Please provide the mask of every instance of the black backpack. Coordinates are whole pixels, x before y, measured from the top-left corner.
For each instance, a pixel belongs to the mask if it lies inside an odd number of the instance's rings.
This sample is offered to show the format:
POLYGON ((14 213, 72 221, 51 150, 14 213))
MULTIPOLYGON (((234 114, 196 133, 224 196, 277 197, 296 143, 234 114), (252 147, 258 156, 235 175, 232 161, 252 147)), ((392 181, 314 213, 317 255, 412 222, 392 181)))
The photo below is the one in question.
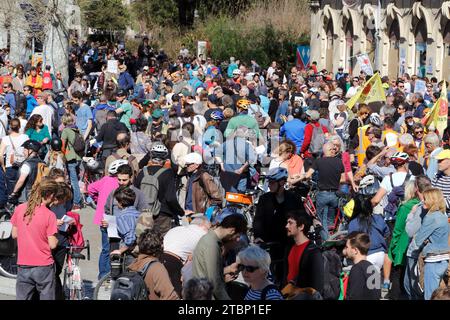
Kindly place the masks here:
POLYGON ((324 250, 322 253, 324 265, 324 288, 322 296, 324 300, 338 300, 340 293, 340 275, 342 271, 342 265, 341 260, 339 255, 336 251, 332 249, 333 250, 324 250))
POLYGON ((76 154, 80 156, 81 157, 83 157, 85 153, 85 149, 86 145, 83 137, 77 129, 72 129, 75 135, 74 141, 72 144, 68 139, 68 142, 72 147, 76 154))
POLYGON ((114 283, 111 293, 111 300, 148 300, 149 292, 144 280, 147 272, 150 266, 158 260, 154 260, 145 264, 143 268, 139 272, 131 271, 127 271, 121 274, 114 283))

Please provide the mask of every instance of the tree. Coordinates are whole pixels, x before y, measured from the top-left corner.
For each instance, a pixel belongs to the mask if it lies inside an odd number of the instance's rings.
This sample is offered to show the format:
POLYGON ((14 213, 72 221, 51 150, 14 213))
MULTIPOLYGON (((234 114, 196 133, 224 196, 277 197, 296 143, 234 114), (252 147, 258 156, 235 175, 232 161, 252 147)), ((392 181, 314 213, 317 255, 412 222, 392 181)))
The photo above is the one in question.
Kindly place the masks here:
POLYGON ((144 22, 146 27, 149 28, 156 26, 170 26, 178 24, 178 18, 177 5, 175 0, 166 0, 162 1, 156 0, 136 0, 132 5, 132 9, 137 17, 140 21, 144 22))
POLYGON ((129 23, 129 13, 127 8, 123 5, 121 0, 92 0, 83 11, 88 27, 113 33, 126 30, 129 23))

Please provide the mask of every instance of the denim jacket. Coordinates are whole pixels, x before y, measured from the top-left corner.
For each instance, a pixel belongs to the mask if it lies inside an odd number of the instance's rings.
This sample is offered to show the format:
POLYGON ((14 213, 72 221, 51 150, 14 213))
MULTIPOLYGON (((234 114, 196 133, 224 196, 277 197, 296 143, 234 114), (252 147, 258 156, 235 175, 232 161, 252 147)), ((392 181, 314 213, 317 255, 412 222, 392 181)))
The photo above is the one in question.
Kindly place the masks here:
POLYGON ((416 244, 414 240, 416 235, 420 228, 422 223, 422 219, 426 214, 426 210, 424 213, 423 204, 419 203, 417 208, 409 213, 407 219, 405 229, 407 233, 411 240, 406 254, 408 258, 409 257, 417 259, 420 253, 419 248, 416 244))
POLYGON ((417 233, 414 241, 416 245, 420 247, 427 238, 429 242, 426 244, 422 251, 422 256, 426 257, 431 254, 440 254, 449 252, 448 239, 449 227, 448 223, 448 219, 446 214, 438 211, 436 211, 427 214, 424 218, 421 226, 417 233))

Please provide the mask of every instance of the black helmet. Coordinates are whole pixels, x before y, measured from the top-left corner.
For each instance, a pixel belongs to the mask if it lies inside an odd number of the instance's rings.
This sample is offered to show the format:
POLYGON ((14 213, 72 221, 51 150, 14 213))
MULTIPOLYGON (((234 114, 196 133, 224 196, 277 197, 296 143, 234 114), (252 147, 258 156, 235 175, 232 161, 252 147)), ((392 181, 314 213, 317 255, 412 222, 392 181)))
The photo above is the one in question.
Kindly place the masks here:
POLYGON ((39 152, 41 145, 38 141, 34 140, 26 140, 22 145, 23 148, 26 149, 31 150, 35 152, 39 152))
POLYGON ((54 151, 61 151, 62 149, 62 140, 59 138, 53 138, 51 141, 51 149, 54 151))

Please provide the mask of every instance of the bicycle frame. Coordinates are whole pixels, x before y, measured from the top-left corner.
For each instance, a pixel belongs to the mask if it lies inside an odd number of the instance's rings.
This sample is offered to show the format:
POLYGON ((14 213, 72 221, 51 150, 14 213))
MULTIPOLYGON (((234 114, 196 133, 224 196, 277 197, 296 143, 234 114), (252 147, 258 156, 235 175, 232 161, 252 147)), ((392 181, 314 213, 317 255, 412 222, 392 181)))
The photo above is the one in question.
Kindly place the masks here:
POLYGON ((65 268, 64 275, 64 292, 68 300, 83 300, 83 280, 81 276, 81 269, 79 266, 80 252, 87 248, 87 260, 90 260, 90 245, 89 240, 86 240, 86 245, 82 247, 76 246, 67 246, 68 251, 66 260, 67 264, 65 268))

